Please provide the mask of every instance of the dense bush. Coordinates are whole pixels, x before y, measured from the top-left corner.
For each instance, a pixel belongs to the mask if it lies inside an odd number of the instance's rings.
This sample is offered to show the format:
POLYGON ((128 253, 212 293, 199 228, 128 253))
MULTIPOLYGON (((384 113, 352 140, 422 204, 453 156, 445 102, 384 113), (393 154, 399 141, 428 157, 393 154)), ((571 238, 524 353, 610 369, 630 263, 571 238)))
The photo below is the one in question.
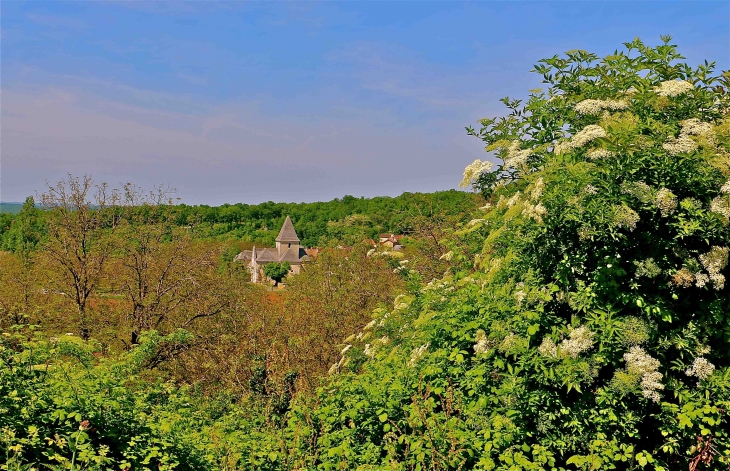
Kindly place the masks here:
POLYGON ((484 241, 477 255, 455 249, 447 255, 464 268, 426 287, 415 297, 398 299, 393 310, 379 314, 339 363, 353 368, 322 390, 317 406, 301 405, 291 423, 311 423, 311 434, 301 444, 304 467, 327 469, 629 469, 646 466, 660 469, 726 469, 730 463, 730 301, 725 284, 728 258, 730 203, 730 122, 727 117, 727 76, 712 77, 712 64, 689 68, 666 37, 664 44, 652 49, 637 40, 604 59, 580 50, 543 60, 535 67, 550 88, 532 93, 527 101, 504 99, 511 112, 504 118, 482 120, 477 136, 504 162, 493 171, 489 163, 477 161, 466 170, 465 179, 491 199, 488 205, 462 232, 463 239, 484 241))

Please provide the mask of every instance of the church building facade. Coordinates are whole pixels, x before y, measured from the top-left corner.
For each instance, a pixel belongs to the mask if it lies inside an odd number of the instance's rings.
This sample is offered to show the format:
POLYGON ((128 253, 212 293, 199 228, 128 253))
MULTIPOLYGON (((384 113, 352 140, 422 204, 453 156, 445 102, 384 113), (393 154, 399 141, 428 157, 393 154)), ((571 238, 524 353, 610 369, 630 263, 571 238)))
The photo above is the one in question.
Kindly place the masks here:
POLYGON ((255 283, 263 282, 265 278, 263 271, 264 266, 269 263, 275 263, 288 262, 291 267, 291 273, 297 274, 300 272, 302 264, 307 258, 307 254, 304 248, 300 247, 300 241, 289 216, 287 216, 283 225, 276 239, 276 248, 262 248, 258 249, 254 246, 252 250, 247 250, 240 253, 235 257, 235 260, 248 264, 252 277, 251 281, 255 283))

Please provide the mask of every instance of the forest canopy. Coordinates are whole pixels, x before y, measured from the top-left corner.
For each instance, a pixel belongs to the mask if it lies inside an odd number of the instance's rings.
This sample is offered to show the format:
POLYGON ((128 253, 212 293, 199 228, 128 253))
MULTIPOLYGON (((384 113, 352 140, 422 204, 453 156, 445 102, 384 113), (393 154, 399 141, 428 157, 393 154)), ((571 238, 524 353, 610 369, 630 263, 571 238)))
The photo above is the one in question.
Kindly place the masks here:
MULTIPOLYGON (((348 196, 327 202, 303 203, 280 203, 268 202, 255 205, 242 204, 226 204, 219 206, 170 204, 166 216, 177 227, 189 227, 196 237, 218 240, 238 240, 271 246, 287 214, 292 218, 303 246, 310 247, 332 245, 351 245, 365 238, 376 238, 381 232, 410 233, 416 231, 419 220, 431 217, 451 217, 462 218, 470 212, 478 202, 470 192, 450 190, 431 193, 405 193, 396 197, 359 198, 348 196)), ((12 223, 31 210, 33 203, 39 203, 32 198, 25 203, 25 211, 19 210, 16 214, 0 212, 0 249, 15 251, 17 235, 12 223)), ((171 191, 168 196, 175 196, 171 191)))

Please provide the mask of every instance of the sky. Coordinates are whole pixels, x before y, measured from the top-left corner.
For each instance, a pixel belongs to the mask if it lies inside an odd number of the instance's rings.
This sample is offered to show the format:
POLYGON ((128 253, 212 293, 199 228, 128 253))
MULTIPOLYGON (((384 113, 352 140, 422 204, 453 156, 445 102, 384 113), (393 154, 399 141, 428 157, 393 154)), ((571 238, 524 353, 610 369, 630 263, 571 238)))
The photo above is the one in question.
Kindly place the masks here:
POLYGON ((690 64, 712 59, 720 69, 730 69, 730 1, 645 2, 613 1, 345 2, 139 1, 0 2, 0 201, 21 201, 70 174, 88 174, 115 186, 128 181, 147 189, 163 183, 174 188, 184 204, 203 204, 324 201, 347 195, 370 197, 456 188, 466 165, 478 158, 487 159, 481 140, 467 136, 464 128, 482 118, 505 114, 499 99, 505 96, 521 98, 540 85, 540 77, 530 71, 537 60, 576 48, 606 55, 638 36, 648 44, 659 44, 659 35, 670 34, 690 64))

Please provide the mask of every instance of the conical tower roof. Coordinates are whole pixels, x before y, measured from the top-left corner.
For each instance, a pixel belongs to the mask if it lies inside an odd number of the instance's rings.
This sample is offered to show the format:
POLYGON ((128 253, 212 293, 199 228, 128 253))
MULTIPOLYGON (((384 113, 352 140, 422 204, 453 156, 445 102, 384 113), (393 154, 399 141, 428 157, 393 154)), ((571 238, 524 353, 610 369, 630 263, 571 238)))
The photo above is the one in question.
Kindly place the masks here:
POLYGON ((287 216, 278 236, 276 239, 276 242, 294 242, 298 243, 300 241, 297 235, 291 220, 289 216, 287 216))

